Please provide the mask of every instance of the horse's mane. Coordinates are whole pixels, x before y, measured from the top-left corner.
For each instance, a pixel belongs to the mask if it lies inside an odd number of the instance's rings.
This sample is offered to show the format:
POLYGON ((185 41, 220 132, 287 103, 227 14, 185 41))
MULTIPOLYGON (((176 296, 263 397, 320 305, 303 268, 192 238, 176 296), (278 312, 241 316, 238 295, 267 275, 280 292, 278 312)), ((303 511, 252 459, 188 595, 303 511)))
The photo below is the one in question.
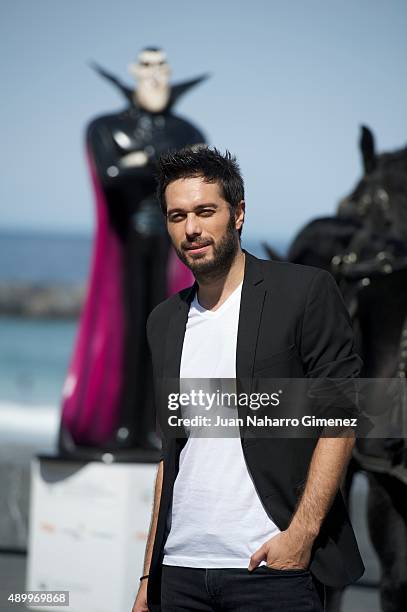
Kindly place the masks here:
POLYGON ((393 152, 388 152, 380 154, 377 156, 379 164, 384 168, 389 169, 397 169, 404 172, 407 172, 407 147, 400 149, 393 152))
POLYGON ((393 187, 399 191, 407 191, 407 147, 393 152, 383 153, 377 156, 377 166, 375 172, 380 173, 380 177, 385 177, 393 187))

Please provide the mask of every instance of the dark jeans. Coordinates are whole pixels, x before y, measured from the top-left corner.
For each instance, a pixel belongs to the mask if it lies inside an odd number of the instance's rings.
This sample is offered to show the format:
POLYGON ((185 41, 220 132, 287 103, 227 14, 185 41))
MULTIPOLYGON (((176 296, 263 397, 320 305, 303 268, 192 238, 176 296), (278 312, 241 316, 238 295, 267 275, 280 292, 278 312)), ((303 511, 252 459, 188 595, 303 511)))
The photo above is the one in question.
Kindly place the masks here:
POLYGON ((308 570, 276 570, 264 565, 259 566, 251 572, 244 568, 206 569, 163 565, 162 570, 161 597, 162 612, 314 612, 324 612, 324 586, 314 578, 308 570))

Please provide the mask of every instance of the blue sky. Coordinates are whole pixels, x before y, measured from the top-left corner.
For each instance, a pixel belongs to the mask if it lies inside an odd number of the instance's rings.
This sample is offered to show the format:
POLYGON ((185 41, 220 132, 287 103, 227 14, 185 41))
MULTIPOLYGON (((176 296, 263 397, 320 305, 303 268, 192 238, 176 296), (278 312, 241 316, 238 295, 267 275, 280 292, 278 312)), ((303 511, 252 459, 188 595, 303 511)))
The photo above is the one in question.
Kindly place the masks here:
POLYGON ((84 127, 95 115, 120 109, 123 103, 117 92, 89 69, 88 62, 93 59, 131 83, 126 67, 144 45, 158 45, 166 49, 176 81, 209 71, 212 79, 184 97, 177 108, 178 113, 194 121, 205 132, 210 143, 237 153, 246 182, 247 208, 245 236, 290 238, 309 218, 332 213, 339 198, 349 191, 361 173, 357 147, 359 124, 366 123, 375 130, 379 151, 403 147, 407 140, 407 84, 405 66, 407 55, 407 4, 402 0, 278 0, 210 0, 200 3, 181 1, 97 0, 2 0, 0 4, 1 78, 2 83, 1 146, 0 228, 93 232, 94 208, 83 148, 84 127))

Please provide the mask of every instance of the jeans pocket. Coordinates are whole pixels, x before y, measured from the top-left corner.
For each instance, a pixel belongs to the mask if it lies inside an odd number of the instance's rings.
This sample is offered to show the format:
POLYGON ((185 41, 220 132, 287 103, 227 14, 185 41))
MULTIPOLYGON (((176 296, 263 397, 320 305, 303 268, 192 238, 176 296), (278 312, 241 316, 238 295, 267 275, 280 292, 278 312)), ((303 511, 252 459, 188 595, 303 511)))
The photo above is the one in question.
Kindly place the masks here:
POLYGON ((286 568, 278 569, 280 568, 275 568, 266 564, 259 567, 265 567, 267 572, 272 573, 276 575, 287 576, 293 575, 291 576, 309 575, 310 571, 305 568, 286 568))

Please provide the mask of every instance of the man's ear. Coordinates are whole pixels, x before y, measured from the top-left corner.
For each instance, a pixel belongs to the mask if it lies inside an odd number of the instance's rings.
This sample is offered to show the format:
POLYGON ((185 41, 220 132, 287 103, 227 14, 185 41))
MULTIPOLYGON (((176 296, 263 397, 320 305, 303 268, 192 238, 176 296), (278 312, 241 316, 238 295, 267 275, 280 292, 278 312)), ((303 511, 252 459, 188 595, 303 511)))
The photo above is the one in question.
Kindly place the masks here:
POLYGON ((238 204, 236 208, 235 215, 235 225, 237 230, 238 230, 243 226, 245 214, 245 201, 241 200, 238 204))

